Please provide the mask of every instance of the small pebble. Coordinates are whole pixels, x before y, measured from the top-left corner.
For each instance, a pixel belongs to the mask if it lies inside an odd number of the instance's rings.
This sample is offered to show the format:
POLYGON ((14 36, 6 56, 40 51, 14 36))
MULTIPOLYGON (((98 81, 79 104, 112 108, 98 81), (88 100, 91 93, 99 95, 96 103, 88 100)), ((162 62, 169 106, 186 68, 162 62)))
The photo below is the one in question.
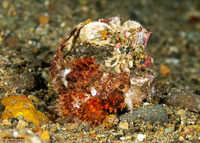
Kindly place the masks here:
POLYGON ((146 137, 146 135, 140 134, 137 135, 137 140, 139 141, 143 141, 146 137))
POLYGON ((40 83, 37 81, 36 76, 35 74, 31 73, 23 73, 21 74, 16 74, 10 77, 8 81, 8 87, 11 88, 15 88, 19 90, 25 89, 26 90, 32 90, 36 88, 38 86, 39 86, 40 83))
POLYGON ((164 76, 165 76, 171 73, 171 71, 166 65, 162 64, 161 65, 159 70, 163 77, 164 76))
POLYGON ((185 142, 183 141, 185 141, 184 137, 180 136, 179 136, 178 140, 185 142))
POLYGON ((185 117, 186 111, 182 109, 180 109, 175 113, 178 115, 182 117, 185 117))
POLYGON ((191 111, 198 112, 200 112, 200 97, 192 92, 191 90, 183 88, 172 88, 169 93, 169 95, 165 98, 164 102, 166 102, 164 103, 170 106, 180 107, 185 109, 186 108, 191 111))
POLYGON ((120 137, 120 140, 124 141, 125 140, 131 140, 132 138, 132 136, 123 136, 125 137, 120 137))
POLYGON ((132 114, 130 113, 124 114, 120 116, 121 121, 122 120, 126 120, 129 123, 137 119, 138 117, 140 120, 144 120, 145 122, 149 122, 148 121, 152 123, 152 124, 158 121, 160 125, 164 125, 163 124, 168 122, 168 116, 166 111, 164 110, 162 105, 155 104, 155 105, 144 106, 144 107, 137 110, 133 113, 132 114))
POLYGON ((173 129, 169 128, 167 128, 164 130, 166 131, 164 132, 168 134, 173 132, 173 129))
POLYGON ((123 135, 124 134, 117 133, 113 133, 113 136, 116 136, 114 137, 120 139, 123 135))
POLYGON ((16 48, 18 45, 19 41, 18 37, 14 36, 10 37, 6 40, 7 45, 11 48, 16 48))
POLYGON ((54 132, 58 129, 57 128, 55 124, 51 126, 50 131, 54 132))
POLYGON ((119 126, 118 127, 122 129, 128 129, 128 122, 127 122, 124 120, 122 120, 119 124, 119 126))
POLYGON ((18 132, 16 131, 13 132, 13 137, 17 138, 18 136, 18 132))
POLYGON ((78 123, 69 123, 66 128, 66 129, 70 131, 70 130, 74 130, 75 131, 79 125, 78 123))
POLYGON ((20 58, 16 58, 15 60, 14 58, 13 64, 16 65, 21 66, 26 64, 26 61, 25 60, 20 58))
POLYGON ((11 122, 8 120, 6 119, 2 121, 2 126, 11 126, 11 122))
POLYGON ((28 95, 28 98, 32 100, 30 101, 36 102, 34 103, 39 103, 39 100, 36 96, 32 95, 28 95))
POLYGON ((41 127, 35 127, 32 129, 35 133, 36 134, 41 134, 42 132, 42 131, 41 127))
POLYGON ((7 9, 10 4, 8 1, 3 1, 2 3, 2 7, 5 9, 7 9))
POLYGON ((17 125, 16 128, 21 129, 23 129, 27 127, 28 125, 28 123, 22 120, 19 120, 17 125))
POLYGON ((44 131, 40 137, 46 140, 49 140, 50 138, 50 136, 48 130, 44 131))

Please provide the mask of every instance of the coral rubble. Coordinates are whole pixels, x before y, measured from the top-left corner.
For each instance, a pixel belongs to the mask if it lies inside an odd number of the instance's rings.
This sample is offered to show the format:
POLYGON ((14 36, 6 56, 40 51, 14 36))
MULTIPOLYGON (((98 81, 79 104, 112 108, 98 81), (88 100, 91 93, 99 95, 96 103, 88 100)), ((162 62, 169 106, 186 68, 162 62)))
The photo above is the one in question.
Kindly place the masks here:
POLYGON ((54 89, 59 93, 58 105, 59 113, 65 116, 72 115, 77 117, 83 121, 87 121, 92 125, 97 125, 103 121, 109 113, 115 113, 119 110, 123 110, 127 106, 131 113, 133 110, 133 104, 137 104, 146 98, 146 91, 150 85, 154 77, 150 68, 152 66, 153 60, 145 51, 147 43, 151 35, 141 24, 135 21, 127 21, 122 24, 119 16, 108 19, 101 19, 95 22, 88 20, 77 25, 74 30, 66 36, 60 46, 57 50, 51 64, 51 69, 50 73, 54 89))

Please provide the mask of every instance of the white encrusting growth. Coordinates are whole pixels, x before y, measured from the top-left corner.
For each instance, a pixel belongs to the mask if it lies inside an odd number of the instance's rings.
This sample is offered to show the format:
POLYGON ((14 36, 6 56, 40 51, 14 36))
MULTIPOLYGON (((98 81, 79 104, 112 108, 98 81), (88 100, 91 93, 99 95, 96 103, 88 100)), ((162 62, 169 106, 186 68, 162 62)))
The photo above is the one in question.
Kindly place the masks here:
POLYGON ((133 112, 133 104, 136 104, 142 101, 146 96, 146 94, 140 90, 140 88, 136 86, 132 86, 125 94, 125 99, 124 101, 126 104, 131 113, 133 112))
POLYGON ((95 88, 93 87, 91 87, 90 90, 92 96, 96 96, 97 92, 95 88))
POLYGON ((76 102, 73 104, 73 108, 80 108, 80 106, 78 102, 76 102))
POLYGON ((134 91, 131 87, 125 94, 125 98, 124 102, 127 104, 128 108, 130 111, 131 114, 133 111, 133 103, 132 103, 135 92, 134 91))
POLYGON ((70 73, 71 71, 71 69, 66 69, 62 71, 61 74, 61 79, 65 87, 67 88, 68 87, 67 83, 68 85, 68 81, 66 79, 66 75, 70 73))
POLYGON ((63 73, 63 76, 65 76, 71 72, 71 69, 65 69, 63 73))
POLYGON ((73 108, 80 108, 81 105, 86 102, 91 98, 90 94, 83 94, 86 96, 83 100, 78 98, 79 97, 74 97, 73 100, 74 100, 73 104, 73 108))

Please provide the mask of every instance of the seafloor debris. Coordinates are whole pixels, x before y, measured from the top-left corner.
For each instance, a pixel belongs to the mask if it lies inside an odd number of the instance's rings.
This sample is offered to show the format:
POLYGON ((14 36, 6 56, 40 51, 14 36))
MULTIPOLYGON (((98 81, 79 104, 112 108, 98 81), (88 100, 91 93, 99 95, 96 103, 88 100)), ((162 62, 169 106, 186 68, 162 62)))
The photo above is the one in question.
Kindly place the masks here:
POLYGON ((50 71, 53 87, 59 93, 58 106, 60 113, 65 116, 72 115, 77 117, 83 121, 87 121, 92 125, 96 125, 103 122, 107 114, 114 112, 115 114, 119 110, 123 110, 126 106, 132 113, 133 109, 133 105, 138 103, 146 97, 146 91, 150 85, 154 77, 150 68, 152 65, 153 60, 145 51, 147 43, 151 35, 139 22, 128 20, 122 24, 119 16, 108 19, 101 19, 98 21, 93 22, 88 20, 77 25, 65 38, 56 52, 51 64, 51 71, 50 71))
POLYGON ((24 95, 19 95, 21 96, 10 96, 2 99, 1 102, 5 108, 5 110, 2 114, 1 119, 3 120, 8 119, 13 117, 16 118, 21 115, 24 116, 22 117, 28 121, 32 121, 36 126, 40 126, 42 122, 43 123, 49 123, 49 119, 42 113, 40 111, 36 110, 31 100, 24 95))
POLYGON ((199 95, 194 94, 191 90, 183 88, 171 88, 170 92, 169 90, 169 94, 168 96, 164 98, 164 103, 170 106, 180 107, 182 108, 186 108, 191 111, 198 112, 200 112, 200 99, 199 95))
POLYGON ((164 125, 164 123, 168 123, 169 119, 168 121, 168 116, 166 110, 164 110, 163 106, 158 104, 154 104, 152 105, 144 106, 144 107, 139 109, 132 114, 124 114, 120 116, 119 115, 119 119, 122 121, 120 123, 124 121, 124 120, 128 122, 130 124, 132 122, 136 121, 137 119, 142 120, 146 122, 148 122, 152 124, 156 123, 157 121, 159 124, 160 125, 164 125))
MULTIPOLYGON (((21 130, 13 129, 1 129, 0 132, 0 138, 1 142, 6 142, 4 143, 13 142, 23 143, 21 142, 30 143, 43 143, 43 140, 42 140, 37 136, 33 133, 33 131, 26 129, 21 130)), ((48 142, 47 140, 46 142, 48 142)))

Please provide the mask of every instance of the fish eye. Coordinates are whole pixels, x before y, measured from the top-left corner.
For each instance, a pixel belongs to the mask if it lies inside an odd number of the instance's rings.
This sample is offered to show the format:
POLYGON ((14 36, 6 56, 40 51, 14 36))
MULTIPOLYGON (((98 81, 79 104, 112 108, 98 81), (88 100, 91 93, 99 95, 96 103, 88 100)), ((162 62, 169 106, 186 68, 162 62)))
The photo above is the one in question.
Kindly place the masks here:
POLYGON ((110 118, 109 117, 108 122, 113 122, 113 118, 110 118))
POLYGON ((119 87, 120 89, 124 89, 125 88, 124 84, 120 84, 119 87))

